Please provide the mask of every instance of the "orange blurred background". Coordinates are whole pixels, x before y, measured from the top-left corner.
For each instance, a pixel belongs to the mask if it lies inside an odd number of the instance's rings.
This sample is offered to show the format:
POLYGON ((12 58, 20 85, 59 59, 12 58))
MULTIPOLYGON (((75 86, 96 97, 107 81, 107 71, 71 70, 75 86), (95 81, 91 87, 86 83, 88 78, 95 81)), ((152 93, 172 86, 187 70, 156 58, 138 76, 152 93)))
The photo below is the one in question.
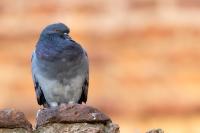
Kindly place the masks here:
POLYGON ((22 0, 15 1, 11 0, 0 0, 0 108, 15 108, 24 112, 30 121, 34 124, 35 114, 40 107, 37 104, 31 76, 31 66, 30 61, 31 55, 41 31, 47 25, 56 22, 62 22, 68 25, 71 29, 71 35, 76 41, 80 42, 87 51, 90 59, 90 83, 88 104, 97 108, 109 115, 115 123, 119 123, 122 133, 141 133, 153 128, 161 128, 167 133, 200 133, 200 60, 200 0, 194 0, 109 0, 105 1, 99 0, 78 0, 74 1, 66 0, 36 0, 32 1, 22 0))

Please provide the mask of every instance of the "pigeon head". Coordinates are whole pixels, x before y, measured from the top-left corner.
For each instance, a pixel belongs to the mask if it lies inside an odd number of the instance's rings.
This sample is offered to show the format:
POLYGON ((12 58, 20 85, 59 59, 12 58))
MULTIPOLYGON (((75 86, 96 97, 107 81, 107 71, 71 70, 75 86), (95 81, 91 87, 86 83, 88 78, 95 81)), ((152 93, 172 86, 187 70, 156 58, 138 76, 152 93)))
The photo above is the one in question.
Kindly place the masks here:
POLYGON ((69 34, 70 30, 67 26, 62 23, 57 23, 55 24, 51 24, 44 28, 40 35, 40 37, 36 47, 36 53, 39 58, 46 60, 57 60, 65 58, 67 60, 72 60, 72 59, 80 57, 83 52, 83 51, 80 45, 73 40, 71 38, 68 34, 69 34))
POLYGON ((69 35, 70 30, 65 24, 61 23, 54 23, 56 24, 47 25, 49 26, 45 27, 40 36, 40 38, 46 38, 50 37, 48 38, 56 37, 65 38, 63 39, 69 38, 68 33, 69 35))

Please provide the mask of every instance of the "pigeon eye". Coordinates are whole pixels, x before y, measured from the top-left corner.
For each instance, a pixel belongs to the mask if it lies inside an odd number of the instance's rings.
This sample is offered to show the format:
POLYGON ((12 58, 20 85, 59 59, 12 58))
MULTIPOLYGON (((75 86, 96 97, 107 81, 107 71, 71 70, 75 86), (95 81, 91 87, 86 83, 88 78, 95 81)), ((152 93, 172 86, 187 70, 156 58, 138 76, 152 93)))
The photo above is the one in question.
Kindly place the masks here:
POLYGON ((56 32, 59 32, 60 34, 61 31, 57 29, 53 30, 56 32))

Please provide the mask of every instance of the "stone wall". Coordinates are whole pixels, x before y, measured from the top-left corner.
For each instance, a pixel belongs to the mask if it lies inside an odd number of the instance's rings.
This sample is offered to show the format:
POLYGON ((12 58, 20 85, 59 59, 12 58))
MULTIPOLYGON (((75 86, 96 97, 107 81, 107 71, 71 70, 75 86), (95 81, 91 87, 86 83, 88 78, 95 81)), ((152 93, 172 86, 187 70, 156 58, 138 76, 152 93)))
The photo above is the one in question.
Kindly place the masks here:
POLYGON ((77 104, 73 105, 61 105, 60 107, 54 108, 47 108, 39 110, 37 116, 36 121, 36 125, 33 129, 29 121, 28 121, 23 113, 15 110, 9 109, 1 110, 0 113, 0 133, 119 133, 119 126, 113 123, 112 122, 110 118, 96 109, 85 105, 80 105, 77 104))
MULTIPOLYGON (((84 105, 75 104, 73 105, 64 105, 64 104, 59 107, 53 108, 46 108, 38 110, 38 112, 36 118, 36 126, 32 127, 31 123, 29 122, 23 113, 12 109, 8 109, 0 110, 0 133, 119 133, 119 127, 118 125, 113 123, 110 118, 95 108, 84 105)), ((147 132, 145 133, 165 133, 160 129, 154 129, 147 132)))

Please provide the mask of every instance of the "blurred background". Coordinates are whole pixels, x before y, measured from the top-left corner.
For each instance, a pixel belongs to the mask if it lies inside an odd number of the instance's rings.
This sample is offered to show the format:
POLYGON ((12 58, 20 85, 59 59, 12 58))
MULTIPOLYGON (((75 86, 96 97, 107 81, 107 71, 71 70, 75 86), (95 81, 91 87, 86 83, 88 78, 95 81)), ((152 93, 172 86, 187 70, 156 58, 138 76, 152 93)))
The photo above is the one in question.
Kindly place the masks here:
POLYGON ((36 111, 40 108, 37 103, 32 81, 31 72, 31 55, 41 31, 46 25, 57 22, 62 22, 68 25, 71 29, 71 35, 76 41, 80 42, 87 51, 90 59, 90 83, 88 104, 97 108, 109 115, 115 123, 119 124, 122 133, 142 133, 151 128, 161 128, 167 133, 199 133, 200 129, 199 125, 200 121, 200 16, 200 0, 194 0, 109 0, 105 1, 99 0, 78 0, 74 1, 66 0, 36 0, 32 1, 22 0, 15 1, 11 0, 0 0, 0 108, 14 108, 24 112, 30 121, 34 124, 36 111))

